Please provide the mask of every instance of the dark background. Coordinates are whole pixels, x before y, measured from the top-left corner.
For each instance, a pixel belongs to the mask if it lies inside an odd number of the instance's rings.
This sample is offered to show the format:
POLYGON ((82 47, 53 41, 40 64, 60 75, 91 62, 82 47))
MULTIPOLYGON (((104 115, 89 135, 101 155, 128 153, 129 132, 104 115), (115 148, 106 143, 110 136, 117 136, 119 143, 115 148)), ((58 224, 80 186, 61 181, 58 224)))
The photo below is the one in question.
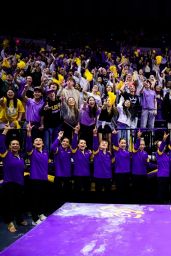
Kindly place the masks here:
POLYGON ((112 36, 112 40, 125 38, 129 40, 130 36, 136 40, 140 37, 148 38, 149 44, 159 44, 164 41, 164 44, 169 45, 171 41, 171 35, 170 31, 171 23, 171 5, 169 0, 162 0, 158 1, 154 0, 134 0, 126 1, 120 0, 116 1, 102 0, 96 1, 91 0, 83 1, 54 0, 44 1, 13 2, 9 4, 8 2, 2 2, 2 6, 3 6, 0 19, 2 24, 1 29, 1 34, 20 36, 39 38, 46 38, 50 40, 64 39, 68 40, 77 41, 87 37, 92 39, 99 38, 110 40, 112 36))

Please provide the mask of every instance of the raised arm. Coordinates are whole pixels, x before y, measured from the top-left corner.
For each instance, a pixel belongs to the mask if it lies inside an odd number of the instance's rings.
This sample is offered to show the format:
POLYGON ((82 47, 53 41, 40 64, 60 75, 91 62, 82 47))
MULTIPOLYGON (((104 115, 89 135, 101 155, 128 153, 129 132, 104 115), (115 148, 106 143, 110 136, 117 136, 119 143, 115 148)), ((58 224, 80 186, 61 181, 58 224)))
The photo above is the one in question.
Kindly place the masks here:
POLYGON ((97 154, 99 150, 99 141, 96 127, 93 131, 93 154, 97 154))
POLYGON ((27 102, 28 98, 26 95, 27 92, 29 88, 29 86, 30 85, 26 84, 21 94, 21 96, 23 100, 23 101, 27 102))
POLYGON ((60 146, 60 141, 63 136, 64 132, 62 131, 61 130, 58 134, 58 136, 52 144, 51 147, 51 151, 56 154, 58 152, 59 144, 60 146))
POLYGON ((169 132, 168 134, 165 132, 164 131, 163 139, 157 151, 157 152, 159 155, 163 154, 166 144, 166 141, 169 135, 169 132))
POLYGON ((33 126, 32 127, 30 121, 27 125, 27 129, 26 144, 26 151, 28 155, 31 155, 33 153, 33 149, 32 140, 31 133, 33 126))
POLYGON ((133 151, 134 153, 137 152, 140 146, 140 143, 142 132, 139 130, 137 134, 137 137, 136 142, 135 142, 133 151))
POLYGON ((112 138, 111 138, 113 149, 116 151, 120 150, 119 149, 118 135, 118 131, 116 131, 115 128, 112 132, 112 138))
POLYGON ((72 153, 75 153, 77 151, 78 139, 78 132, 79 134, 80 127, 78 124, 74 129, 74 133, 71 145, 72 151, 72 153))
POLYGON ((5 142, 6 140, 6 136, 8 132, 11 128, 9 124, 10 123, 6 124, 2 133, 1 135, 0 133, 0 156, 1 158, 5 158, 8 152, 5 142))

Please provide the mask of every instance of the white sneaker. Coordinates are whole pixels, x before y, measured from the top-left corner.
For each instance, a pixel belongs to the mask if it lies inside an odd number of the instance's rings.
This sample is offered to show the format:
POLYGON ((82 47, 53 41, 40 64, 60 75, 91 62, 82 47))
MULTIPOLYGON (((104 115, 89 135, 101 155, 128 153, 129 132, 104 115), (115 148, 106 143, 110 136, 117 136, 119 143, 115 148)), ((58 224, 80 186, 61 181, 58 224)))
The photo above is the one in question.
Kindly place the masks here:
POLYGON ((47 218, 44 214, 40 214, 39 217, 40 220, 43 221, 47 218))
POLYGON ((35 226, 41 224, 39 223, 43 223, 42 222, 39 218, 36 222, 32 221, 32 225, 35 226))

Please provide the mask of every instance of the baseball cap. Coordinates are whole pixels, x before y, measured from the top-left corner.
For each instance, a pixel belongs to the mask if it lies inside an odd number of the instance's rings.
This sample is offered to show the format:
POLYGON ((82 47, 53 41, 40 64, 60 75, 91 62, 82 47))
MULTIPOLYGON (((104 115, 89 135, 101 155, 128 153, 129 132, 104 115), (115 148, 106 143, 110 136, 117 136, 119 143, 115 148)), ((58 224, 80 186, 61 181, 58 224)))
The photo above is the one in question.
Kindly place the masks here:
POLYGON ((42 93, 43 92, 41 87, 37 86, 35 88, 34 86, 34 91, 38 91, 42 93))
POLYGON ((46 94, 48 94, 54 92, 54 90, 49 88, 46 90, 46 94))

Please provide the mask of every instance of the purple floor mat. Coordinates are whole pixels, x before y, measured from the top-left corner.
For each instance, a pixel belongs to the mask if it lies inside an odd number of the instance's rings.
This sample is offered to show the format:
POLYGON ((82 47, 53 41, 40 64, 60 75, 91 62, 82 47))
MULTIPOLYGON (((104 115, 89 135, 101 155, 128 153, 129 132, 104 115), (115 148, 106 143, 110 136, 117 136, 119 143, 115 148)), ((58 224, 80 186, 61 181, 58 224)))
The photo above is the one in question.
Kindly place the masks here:
POLYGON ((171 205, 130 205, 100 204, 78 203, 65 203, 63 206, 51 215, 43 222, 31 230, 3 251, 0 254, 4 256, 91 256, 149 256, 171 256, 171 250, 170 242, 171 236, 171 205))

